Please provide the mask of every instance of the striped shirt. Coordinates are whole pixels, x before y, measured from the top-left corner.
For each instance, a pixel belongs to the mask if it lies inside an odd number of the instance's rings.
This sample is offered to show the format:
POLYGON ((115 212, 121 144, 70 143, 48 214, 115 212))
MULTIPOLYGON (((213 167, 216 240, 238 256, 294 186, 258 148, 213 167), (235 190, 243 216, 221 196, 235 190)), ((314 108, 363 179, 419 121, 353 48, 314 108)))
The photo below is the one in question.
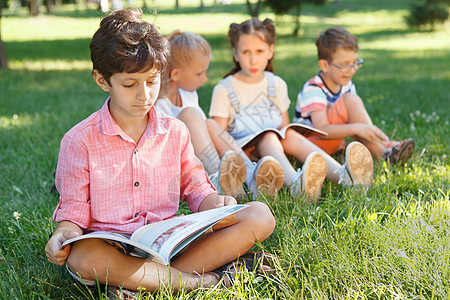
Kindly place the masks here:
POLYGON ((96 112, 67 132, 61 143, 56 176, 56 186, 60 194, 59 203, 53 214, 54 221, 68 220, 89 231, 103 230, 130 234, 143 225, 174 217, 178 210, 180 199, 187 202, 191 211, 197 212, 201 203, 206 196, 216 192, 200 162, 195 156, 188 131, 182 122, 158 112, 153 107, 149 112, 149 118, 146 131, 137 144, 119 127, 110 114, 108 107, 109 98, 100 110, 96 112))
POLYGON ((319 72, 316 76, 307 81, 298 95, 295 110, 294 122, 298 122, 307 121, 304 123, 310 123, 310 116, 313 111, 322 110, 326 110, 333 105, 333 103, 343 95, 350 92, 351 93, 356 94, 356 88, 351 80, 346 86, 341 86, 341 90, 336 94, 330 91, 320 76, 322 72, 319 72))

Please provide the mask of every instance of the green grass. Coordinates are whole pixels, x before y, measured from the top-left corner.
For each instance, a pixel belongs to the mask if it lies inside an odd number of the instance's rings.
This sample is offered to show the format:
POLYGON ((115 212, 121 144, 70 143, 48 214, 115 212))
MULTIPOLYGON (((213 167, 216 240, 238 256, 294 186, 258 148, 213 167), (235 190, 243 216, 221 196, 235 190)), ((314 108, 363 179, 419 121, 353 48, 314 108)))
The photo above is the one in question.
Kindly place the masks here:
MULTIPOLYGON (((296 96, 304 82, 317 72, 315 38, 319 32, 334 24, 344 26, 357 35, 361 49, 360 54, 367 62, 354 78, 358 92, 364 100, 373 121, 393 139, 412 137, 416 140, 416 153, 404 168, 389 168, 384 164, 376 164, 374 187, 364 195, 326 182, 322 191, 323 201, 316 207, 294 200, 283 190, 277 200, 267 201, 277 220, 277 227, 271 237, 259 247, 279 256, 277 272, 263 283, 253 280, 240 284, 227 291, 209 290, 172 295, 164 290, 154 295, 153 299, 295 299, 303 298, 324 299, 448 299, 450 295, 450 226, 449 108, 450 56, 449 23, 438 27, 436 32, 410 31, 403 22, 403 16, 407 13, 409 1, 342 0, 340 5, 331 3, 319 8, 305 5, 302 18, 302 36, 295 38, 291 36, 291 16, 276 17, 277 35, 275 70, 288 83, 292 114, 296 96)), ((100 14, 94 9, 75 11, 68 5, 56 9, 54 14, 29 17, 22 11, 14 13, 3 10, 2 37, 7 51, 10 69, 0 71, 0 299, 64 299, 95 298, 100 292, 74 284, 64 269, 47 262, 44 251, 48 235, 56 228, 51 216, 58 200, 50 191, 61 138, 74 125, 102 106, 106 96, 92 81, 88 47, 90 38, 98 26, 100 14)), ((247 20, 244 1, 234 1, 230 6, 218 5, 213 7, 205 0, 207 7, 201 13, 197 8, 199 1, 180 1, 181 10, 173 10, 173 2, 153 1, 160 14, 156 17, 147 14, 146 19, 155 22, 165 35, 177 28, 199 32, 210 42, 213 52, 208 81, 199 91, 201 104, 207 113, 212 88, 231 67, 231 52, 226 34, 229 23, 247 20)), ((268 10, 264 9, 261 16, 275 18, 268 10)))

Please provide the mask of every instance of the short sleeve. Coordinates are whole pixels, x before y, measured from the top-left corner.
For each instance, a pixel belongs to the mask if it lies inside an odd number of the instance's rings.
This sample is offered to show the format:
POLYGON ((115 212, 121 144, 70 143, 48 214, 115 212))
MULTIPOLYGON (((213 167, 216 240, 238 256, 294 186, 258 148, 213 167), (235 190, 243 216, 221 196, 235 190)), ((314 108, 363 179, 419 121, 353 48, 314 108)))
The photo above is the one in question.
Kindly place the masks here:
POLYGON ((286 83, 283 79, 278 76, 275 76, 275 80, 276 92, 277 95, 276 100, 276 105, 280 113, 282 113, 288 110, 291 102, 288 95, 288 88, 286 83))
POLYGON ((219 83, 214 88, 212 96, 210 108, 209 113, 210 117, 214 117, 233 118, 232 108, 226 87, 223 84, 219 83))

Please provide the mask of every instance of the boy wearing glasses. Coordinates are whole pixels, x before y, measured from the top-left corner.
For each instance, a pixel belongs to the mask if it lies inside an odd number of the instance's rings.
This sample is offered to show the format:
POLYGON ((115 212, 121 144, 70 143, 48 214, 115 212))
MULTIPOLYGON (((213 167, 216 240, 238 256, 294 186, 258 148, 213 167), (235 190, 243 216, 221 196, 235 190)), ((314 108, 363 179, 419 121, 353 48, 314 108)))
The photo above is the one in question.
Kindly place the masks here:
POLYGON ((328 133, 327 137, 311 137, 310 140, 315 144, 331 155, 342 149, 345 138, 350 137, 362 143, 368 148, 375 160, 382 158, 389 161, 391 165, 398 163, 402 164, 411 157, 414 147, 414 141, 410 138, 403 141, 390 141, 386 134, 373 124, 361 98, 357 95, 355 86, 351 79, 362 65, 364 59, 358 58, 358 42, 355 36, 342 27, 331 27, 320 34, 316 41, 318 53, 320 72, 314 77, 306 82, 299 94, 295 110, 294 122, 299 122, 311 125, 328 133))

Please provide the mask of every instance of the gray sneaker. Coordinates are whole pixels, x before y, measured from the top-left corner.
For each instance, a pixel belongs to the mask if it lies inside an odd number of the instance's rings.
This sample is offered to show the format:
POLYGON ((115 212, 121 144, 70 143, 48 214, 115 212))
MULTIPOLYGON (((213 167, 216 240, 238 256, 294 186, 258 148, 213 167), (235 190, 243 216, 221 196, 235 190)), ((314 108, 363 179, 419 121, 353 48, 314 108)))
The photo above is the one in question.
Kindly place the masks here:
POLYGON ((372 156, 369 150, 362 144, 360 142, 354 141, 347 146, 345 153, 345 162, 342 166, 340 171, 340 175, 339 184, 342 184, 344 186, 352 186, 359 185, 368 188, 372 186, 373 180, 373 161, 372 156))
POLYGON ((260 193, 264 194, 267 198, 272 199, 276 197, 278 190, 280 190, 283 185, 284 181, 284 173, 282 168, 278 161, 271 156, 265 156, 256 163, 252 164, 247 172, 251 172, 252 176, 248 179, 247 185, 249 189, 252 193, 252 198, 255 199, 259 196, 260 193))
POLYGON ((324 158, 319 152, 313 152, 309 154, 302 167, 302 169, 298 169, 296 174, 293 176, 290 191, 291 196, 298 199, 301 195, 301 193, 305 193, 306 197, 309 201, 316 202, 320 198, 323 182, 326 176, 327 171, 327 167, 326 162, 324 158))

